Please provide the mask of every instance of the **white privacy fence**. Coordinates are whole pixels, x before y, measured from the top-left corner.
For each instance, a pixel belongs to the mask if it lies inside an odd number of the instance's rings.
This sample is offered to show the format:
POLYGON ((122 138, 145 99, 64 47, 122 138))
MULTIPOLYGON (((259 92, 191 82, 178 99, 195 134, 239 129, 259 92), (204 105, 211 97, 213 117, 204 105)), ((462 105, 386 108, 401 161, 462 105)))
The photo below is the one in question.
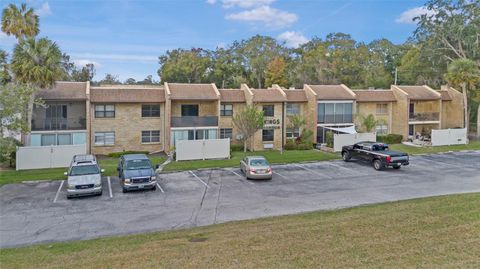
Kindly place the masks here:
POLYGON ((450 145, 465 144, 467 143, 467 132, 465 128, 461 129, 448 129, 432 130, 431 136, 431 140, 432 146, 450 145))
POLYGON ((68 167, 74 155, 81 154, 86 154, 86 147, 85 143, 80 145, 73 145, 51 146, 41 146, 19 147, 17 148, 16 157, 16 170, 37 169, 45 168, 68 167))
POLYGON ((365 141, 372 141, 376 142, 376 133, 357 133, 353 134, 334 134, 334 150, 335 152, 339 152, 341 151, 343 146, 350 145, 352 145, 358 142, 365 141))
POLYGON ((191 160, 219 159, 230 158, 230 139, 210 139, 208 140, 177 140, 176 145, 176 161, 191 160))

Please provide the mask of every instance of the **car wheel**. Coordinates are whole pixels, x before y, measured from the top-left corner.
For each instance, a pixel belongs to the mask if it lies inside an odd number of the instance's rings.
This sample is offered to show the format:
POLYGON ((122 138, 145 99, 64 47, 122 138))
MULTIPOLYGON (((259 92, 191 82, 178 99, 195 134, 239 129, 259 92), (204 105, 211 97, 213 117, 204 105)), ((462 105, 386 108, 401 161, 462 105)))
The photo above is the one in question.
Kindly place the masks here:
POLYGON ((395 169, 400 169, 401 167, 401 165, 397 165, 392 167, 395 169))
POLYGON ((345 152, 342 153, 342 157, 343 161, 348 162, 351 158, 350 154, 349 153, 345 151, 345 152))
POLYGON ((102 196, 103 192, 104 191, 101 191, 96 195, 101 196, 102 196))
POLYGON ((155 185, 152 189, 152 191, 156 191, 157 187, 155 185))
POLYGON ((125 188, 123 188, 122 191, 123 193, 127 193, 129 191, 125 188))
POLYGON ((66 199, 72 199, 72 196, 68 196, 69 195, 65 196, 68 198, 66 199))
POLYGON ((383 170, 384 166, 380 160, 377 159, 373 161, 373 166, 375 170, 380 171, 378 170, 383 170))

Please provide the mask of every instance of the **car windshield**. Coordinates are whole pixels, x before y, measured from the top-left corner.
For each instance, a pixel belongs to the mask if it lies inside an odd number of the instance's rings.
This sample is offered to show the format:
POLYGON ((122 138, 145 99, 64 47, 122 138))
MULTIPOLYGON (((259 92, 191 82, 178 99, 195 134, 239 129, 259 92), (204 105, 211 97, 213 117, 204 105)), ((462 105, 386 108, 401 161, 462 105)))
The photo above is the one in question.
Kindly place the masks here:
POLYGON ((253 166, 267 166, 269 165, 267 161, 264 159, 253 159, 250 161, 250 165, 253 166))
POLYGON ((389 147, 388 149, 388 145, 373 145, 372 147, 373 151, 388 151, 389 147))
POLYGON ((150 169, 151 167, 150 161, 145 159, 140 159, 138 160, 133 160, 127 161, 126 165, 126 169, 129 170, 146 169, 150 169))
POLYGON ((71 168, 70 175, 72 176, 89 175, 94 174, 98 174, 99 172, 97 165, 83 165, 79 166, 74 166, 71 168))

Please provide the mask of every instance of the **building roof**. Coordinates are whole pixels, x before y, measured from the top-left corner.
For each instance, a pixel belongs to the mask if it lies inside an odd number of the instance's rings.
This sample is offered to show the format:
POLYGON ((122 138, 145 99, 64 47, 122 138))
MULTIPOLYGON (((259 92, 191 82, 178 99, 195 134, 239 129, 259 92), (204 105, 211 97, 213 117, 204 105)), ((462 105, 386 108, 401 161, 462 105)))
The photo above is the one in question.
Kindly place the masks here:
POLYGON ((245 96, 245 92, 243 90, 237 89, 219 89, 220 94, 220 98, 221 102, 246 102, 245 96))
POLYGON ((451 96, 447 90, 441 90, 437 91, 441 94, 441 97, 442 101, 452 101, 452 97, 451 96))
POLYGON ((354 90, 354 92, 356 96, 356 101, 359 102, 392 102, 396 101, 396 99, 394 95, 392 90, 354 90))
POLYGON ((56 81, 54 86, 48 89, 44 89, 40 90, 36 93, 36 97, 45 100, 87 100, 86 92, 87 82, 78 82, 56 81))
POLYGON ((355 96, 351 94, 348 90, 341 85, 308 85, 317 95, 317 100, 355 100, 355 96))
POLYGON ((91 87, 91 94, 90 96, 91 102, 98 103, 154 103, 165 102, 165 92, 163 86, 132 85, 117 85, 113 86, 109 86, 91 87))
POLYGON ((304 90, 300 89, 285 89, 284 91, 286 95, 288 103, 289 102, 307 102, 307 98, 304 90))
POLYGON ((441 95, 436 93, 435 91, 431 90, 426 86, 396 86, 408 94, 409 99, 414 100, 437 100, 441 98, 441 95))
POLYGON ((168 83, 168 88, 170 92, 170 99, 173 100, 217 100, 220 98, 217 94, 213 84, 198 84, 176 83, 168 83))
POLYGON ((282 102, 287 101, 286 97, 282 94, 281 90, 277 89, 251 89, 251 90, 253 94, 253 102, 282 102))

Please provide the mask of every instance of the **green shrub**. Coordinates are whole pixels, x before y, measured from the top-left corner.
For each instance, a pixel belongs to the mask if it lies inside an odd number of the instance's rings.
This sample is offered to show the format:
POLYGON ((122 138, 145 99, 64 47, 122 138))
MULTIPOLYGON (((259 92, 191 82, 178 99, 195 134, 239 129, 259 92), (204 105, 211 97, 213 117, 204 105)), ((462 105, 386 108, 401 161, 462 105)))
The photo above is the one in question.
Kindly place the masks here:
POLYGON ((8 163, 10 167, 15 167, 16 155, 16 150, 17 146, 22 146, 21 142, 11 137, 6 137, 4 138, 0 138, 0 162, 4 162, 8 163))
POLYGON ((303 144, 298 144, 297 147, 298 150, 309 150, 313 149, 313 144, 311 143, 301 143, 303 144))
POLYGON ((113 152, 108 154, 109 157, 118 158, 124 155, 129 154, 149 154, 149 152, 147 151, 124 151, 120 152, 113 152))
POLYGON ((293 150, 297 148, 297 145, 294 139, 287 139, 286 142, 285 146, 285 150, 293 150))
POLYGON ((334 133, 331 131, 327 131, 325 134, 325 141, 327 145, 327 147, 333 148, 334 138, 334 133))
POLYGON ((231 152, 239 151, 243 151, 244 150, 244 146, 241 144, 231 144, 230 147, 231 152))
POLYGON ((380 142, 388 144, 397 144, 402 142, 403 138, 403 136, 398 134, 388 134, 386 135, 378 135, 377 138, 377 142, 380 142))

